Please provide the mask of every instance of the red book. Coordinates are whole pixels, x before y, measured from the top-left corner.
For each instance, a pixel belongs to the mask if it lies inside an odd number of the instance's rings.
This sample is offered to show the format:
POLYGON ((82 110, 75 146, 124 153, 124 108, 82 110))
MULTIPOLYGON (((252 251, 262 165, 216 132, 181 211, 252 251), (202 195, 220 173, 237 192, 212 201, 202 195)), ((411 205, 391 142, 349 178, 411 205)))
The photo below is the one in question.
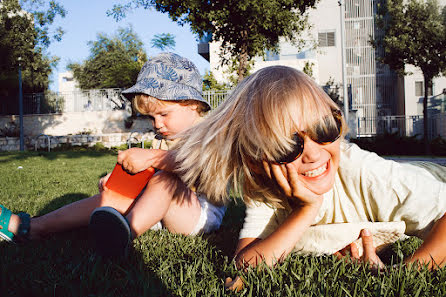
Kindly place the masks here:
POLYGON ((154 174, 156 169, 150 168, 136 174, 130 174, 123 170, 121 164, 116 164, 115 167, 105 185, 109 189, 113 191, 123 195, 129 198, 133 199, 137 198, 139 194, 143 189, 154 174))

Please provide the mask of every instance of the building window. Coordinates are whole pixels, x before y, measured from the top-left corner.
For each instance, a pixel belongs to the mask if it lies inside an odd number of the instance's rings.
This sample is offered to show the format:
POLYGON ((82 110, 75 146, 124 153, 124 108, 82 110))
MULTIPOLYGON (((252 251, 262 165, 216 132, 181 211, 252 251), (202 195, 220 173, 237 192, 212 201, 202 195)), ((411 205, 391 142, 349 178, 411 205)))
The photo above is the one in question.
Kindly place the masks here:
MULTIPOLYGON (((424 97, 424 81, 416 81, 415 84, 415 96, 420 97, 424 97)), ((432 90, 432 86, 431 85, 428 89, 428 96, 432 96, 433 94, 432 90)))
POLYGON ((318 38, 319 46, 322 47, 331 47, 336 46, 335 41, 335 32, 333 31, 331 32, 319 32, 318 34, 318 38))
POLYGON ((264 57, 264 61, 275 61, 280 59, 279 56, 279 54, 269 50, 266 50, 265 53, 264 57))

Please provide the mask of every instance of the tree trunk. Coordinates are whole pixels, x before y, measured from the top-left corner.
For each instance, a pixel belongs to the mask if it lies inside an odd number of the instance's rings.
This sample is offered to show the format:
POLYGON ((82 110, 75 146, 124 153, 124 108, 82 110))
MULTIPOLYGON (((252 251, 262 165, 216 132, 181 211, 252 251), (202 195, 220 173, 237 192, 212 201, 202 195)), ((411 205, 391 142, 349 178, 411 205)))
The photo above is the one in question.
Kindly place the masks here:
POLYGON ((242 45, 241 46, 241 52, 239 58, 239 66, 237 71, 238 77, 238 83, 240 83, 244 78, 246 72, 247 66, 248 57, 247 46, 247 31, 242 31, 241 33, 243 41, 244 41, 242 45))
POLYGON ((423 73, 424 79, 424 89, 423 110, 423 118, 424 138, 423 136, 424 144, 424 150, 426 155, 430 155, 432 153, 431 152, 428 135, 429 129, 428 108, 427 109, 428 97, 428 89, 430 85, 431 79, 424 74, 423 73))

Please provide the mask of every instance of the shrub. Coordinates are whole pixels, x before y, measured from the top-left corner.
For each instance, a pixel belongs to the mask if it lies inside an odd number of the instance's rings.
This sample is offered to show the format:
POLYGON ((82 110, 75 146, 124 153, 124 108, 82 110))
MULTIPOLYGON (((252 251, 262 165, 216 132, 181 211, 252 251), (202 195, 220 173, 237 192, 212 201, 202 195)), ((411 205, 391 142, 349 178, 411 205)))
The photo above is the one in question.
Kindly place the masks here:
MULTIPOLYGON (((423 140, 417 138, 417 135, 409 137, 396 134, 385 134, 379 136, 363 138, 353 139, 349 140, 353 143, 355 143, 362 148, 369 151, 375 152, 380 155, 425 155, 423 140)), ((430 142, 432 154, 437 155, 446 156, 446 140, 440 137, 438 137, 430 142)))

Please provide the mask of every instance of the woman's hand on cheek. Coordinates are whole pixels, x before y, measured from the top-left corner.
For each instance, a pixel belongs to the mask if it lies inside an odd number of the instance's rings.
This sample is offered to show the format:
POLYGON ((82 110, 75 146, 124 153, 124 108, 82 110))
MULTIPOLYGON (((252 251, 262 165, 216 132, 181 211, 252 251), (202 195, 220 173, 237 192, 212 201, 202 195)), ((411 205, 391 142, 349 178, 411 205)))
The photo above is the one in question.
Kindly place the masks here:
POLYGON ((322 202, 322 196, 314 193, 303 184, 299 179, 298 174, 296 170, 292 164, 274 164, 263 161, 263 166, 266 173, 270 178, 274 178, 286 196, 290 198, 295 198, 300 202, 308 205, 322 202))

